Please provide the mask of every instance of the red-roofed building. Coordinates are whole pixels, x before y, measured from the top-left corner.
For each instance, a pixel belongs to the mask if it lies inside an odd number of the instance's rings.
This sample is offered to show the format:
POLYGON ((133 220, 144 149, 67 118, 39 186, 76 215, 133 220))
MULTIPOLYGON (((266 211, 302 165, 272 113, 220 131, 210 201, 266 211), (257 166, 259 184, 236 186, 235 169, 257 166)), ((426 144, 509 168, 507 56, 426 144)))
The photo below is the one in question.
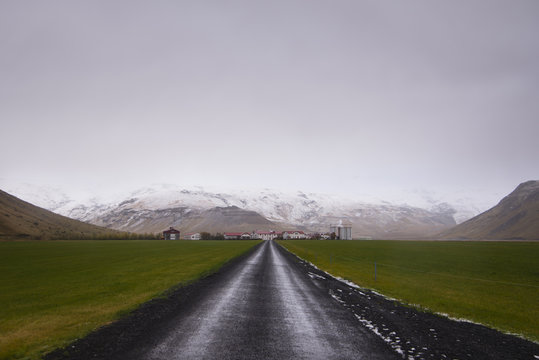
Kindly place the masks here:
POLYGON ((183 239, 186 240, 200 240, 201 238, 201 234, 199 233, 186 233, 183 235, 183 239))
POLYGON ((281 234, 274 231, 265 232, 263 231, 256 231, 256 233, 254 233, 254 238, 258 239, 267 240, 272 240, 278 237, 281 234))
POLYGON ((175 229, 172 227, 171 227, 167 230, 163 231, 163 238, 166 240, 179 240, 180 238, 180 231, 175 229))

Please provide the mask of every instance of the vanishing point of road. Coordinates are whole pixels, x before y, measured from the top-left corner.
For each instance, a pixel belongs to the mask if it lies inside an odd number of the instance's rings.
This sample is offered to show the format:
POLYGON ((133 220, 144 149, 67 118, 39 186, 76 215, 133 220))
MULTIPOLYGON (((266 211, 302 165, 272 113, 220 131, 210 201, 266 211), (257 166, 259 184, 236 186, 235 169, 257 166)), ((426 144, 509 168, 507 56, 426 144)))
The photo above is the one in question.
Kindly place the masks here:
POLYGON ((150 340, 140 344, 124 355, 131 359, 386 359, 401 358, 383 340, 361 325, 351 312, 337 303, 328 293, 317 287, 305 272, 284 255, 284 251, 272 241, 265 242, 225 274, 225 278, 207 290, 188 311, 179 314, 168 321, 150 340))

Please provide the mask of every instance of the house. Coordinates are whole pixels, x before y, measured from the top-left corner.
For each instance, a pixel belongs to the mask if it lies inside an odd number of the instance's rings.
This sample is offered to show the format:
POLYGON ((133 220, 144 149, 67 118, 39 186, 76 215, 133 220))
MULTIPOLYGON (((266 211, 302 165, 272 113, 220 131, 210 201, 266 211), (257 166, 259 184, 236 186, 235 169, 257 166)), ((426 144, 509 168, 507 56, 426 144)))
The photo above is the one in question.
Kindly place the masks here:
POLYGON ((183 239, 186 240, 200 240, 201 238, 201 234, 199 233, 187 233, 183 235, 183 239))
POLYGON ((274 231, 256 231, 256 232, 252 234, 252 238, 254 239, 271 240, 272 240, 278 237, 281 234, 274 231))
POLYGON ((296 230, 292 230, 294 231, 284 231, 282 234, 282 236, 284 240, 289 239, 306 239, 307 237, 307 235, 302 231, 296 230))
POLYGON ((225 240, 237 240, 241 238, 241 235, 244 233, 230 232, 225 232, 224 235, 225 240))
POLYGON ((335 233, 337 239, 344 240, 352 240, 352 224, 348 222, 340 220, 339 223, 330 225, 330 233, 335 233))
POLYGON ((172 227, 171 227, 167 230, 163 231, 163 238, 166 240, 179 240, 180 238, 180 231, 175 229, 172 227))
POLYGON ((224 234, 224 238, 227 240, 232 240, 247 239, 251 239, 251 234, 250 234, 246 232, 225 232, 224 234))

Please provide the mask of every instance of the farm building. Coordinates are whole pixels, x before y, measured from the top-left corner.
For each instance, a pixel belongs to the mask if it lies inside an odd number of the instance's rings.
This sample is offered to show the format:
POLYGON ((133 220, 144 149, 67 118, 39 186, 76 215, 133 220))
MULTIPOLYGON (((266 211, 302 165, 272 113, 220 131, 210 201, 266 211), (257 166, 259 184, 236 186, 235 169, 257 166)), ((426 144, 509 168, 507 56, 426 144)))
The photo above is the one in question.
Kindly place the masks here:
POLYGON ((180 238, 180 231, 175 229, 172 227, 171 227, 167 230, 163 231, 163 238, 166 240, 179 240, 180 238))
POLYGON ((183 239, 186 240, 200 240, 201 238, 201 234, 199 233, 186 233, 183 235, 183 239))
POLYGON ((352 224, 348 222, 344 222, 340 219, 339 223, 330 225, 330 233, 335 233, 337 239, 344 240, 352 240, 352 224))
POLYGON ((224 238, 228 240, 250 239, 251 239, 251 234, 250 234, 246 232, 232 232, 226 233, 225 231, 224 236, 224 238))
POLYGON ((306 239, 307 237, 307 235, 302 231, 296 230, 292 230, 294 231, 284 231, 282 234, 283 239, 306 239))
POLYGON ((253 239, 272 240, 280 236, 282 234, 274 231, 272 231, 266 232, 264 231, 256 231, 252 236, 253 239))

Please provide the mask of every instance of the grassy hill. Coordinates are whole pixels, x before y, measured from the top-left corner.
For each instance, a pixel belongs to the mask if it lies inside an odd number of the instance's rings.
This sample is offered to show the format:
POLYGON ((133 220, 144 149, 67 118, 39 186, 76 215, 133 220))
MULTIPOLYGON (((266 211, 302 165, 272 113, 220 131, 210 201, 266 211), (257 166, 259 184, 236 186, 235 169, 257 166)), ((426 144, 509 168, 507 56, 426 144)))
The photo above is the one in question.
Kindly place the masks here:
POLYGON ((461 224, 441 233, 440 237, 446 239, 469 239, 532 240, 539 240, 539 181, 529 181, 519 185, 513 192, 501 200, 499 204, 487 211, 461 224))
POLYGON ((121 235, 122 233, 117 231, 89 224, 62 216, 31 204, 0 190, 0 239, 16 238, 25 239, 69 239, 109 237, 114 234, 121 235))

